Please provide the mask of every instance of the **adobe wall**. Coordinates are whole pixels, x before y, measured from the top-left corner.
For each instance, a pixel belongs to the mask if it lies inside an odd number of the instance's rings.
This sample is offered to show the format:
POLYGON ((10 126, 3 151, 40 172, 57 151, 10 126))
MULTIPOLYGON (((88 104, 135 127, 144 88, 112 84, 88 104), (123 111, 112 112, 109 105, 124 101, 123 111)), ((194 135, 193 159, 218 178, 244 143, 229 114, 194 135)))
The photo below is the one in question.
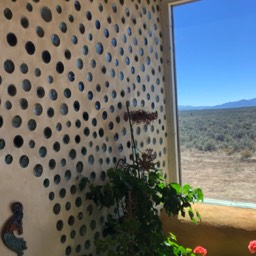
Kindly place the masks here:
POLYGON ((243 256, 250 255, 248 248, 249 241, 255 240, 256 236, 256 222, 254 221, 256 218, 256 209, 250 209, 226 206, 222 206, 203 204, 196 204, 194 208, 198 210, 202 217, 202 221, 197 224, 192 223, 188 218, 178 218, 168 217, 166 214, 162 213, 162 219, 164 223, 164 232, 173 232, 177 237, 178 242, 186 247, 193 248, 199 245, 207 249, 207 256, 231 256, 229 255, 238 256, 243 256))
MULTIPOLYGON (((2 233, 4 223, 12 215, 10 207, 13 202, 19 201, 24 205, 23 235, 28 247, 24 255, 28 256, 59 255, 95 255, 93 240, 101 237, 102 224, 106 215, 85 199, 85 194, 80 192, 78 186, 79 178, 82 174, 97 182, 105 181, 107 169, 116 165, 118 158, 131 155, 130 131, 127 123, 123 119, 127 100, 131 110, 141 108, 147 111, 158 111, 159 120, 148 127, 143 125, 138 126, 135 131, 137 142, 141 150, 152 148, 157 154, 160 168, 168 170, 167 130, 163 65, 163 51, 159 1, 151 0, 109 0, 101 1, 85 0, 81 1, 47 0, 20 1, 16 0, 1 0, 0 29, 1 42, 0 67, 0 191, 1 200, 0 223, 2 233)), ((0 255, 15 255, 0 241, 0 255)))

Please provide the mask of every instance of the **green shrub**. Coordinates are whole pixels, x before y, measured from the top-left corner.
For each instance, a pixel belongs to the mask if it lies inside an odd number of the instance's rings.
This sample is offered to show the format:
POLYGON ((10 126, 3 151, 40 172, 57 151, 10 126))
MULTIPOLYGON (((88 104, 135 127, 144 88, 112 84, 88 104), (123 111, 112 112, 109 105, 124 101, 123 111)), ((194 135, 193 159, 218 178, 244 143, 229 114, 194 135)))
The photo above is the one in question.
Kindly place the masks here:
POLYGON ((252 157, 252 155, 253 155, 251 150, 247 149, 243 150, 241 153, 241 157, 242 159, 246 159, 252 157))
POLYGON ((214 151, 216 149, 215 142, 216 141, 211 140, 209 141, 208 141, 204 144, 203 149, 203 151, 214 151))
POLYGON ((180 143, 183 148, 195 149, 199 150, 210 151, 228 148, 232 148, 232 152, 238 152, 242 150, 249 149, 252 151, 256 151, 256 107, 251 108, 242 108, 218 110, 205 110, 183 111, 179 111, 179 133, 181 138, 180 143))

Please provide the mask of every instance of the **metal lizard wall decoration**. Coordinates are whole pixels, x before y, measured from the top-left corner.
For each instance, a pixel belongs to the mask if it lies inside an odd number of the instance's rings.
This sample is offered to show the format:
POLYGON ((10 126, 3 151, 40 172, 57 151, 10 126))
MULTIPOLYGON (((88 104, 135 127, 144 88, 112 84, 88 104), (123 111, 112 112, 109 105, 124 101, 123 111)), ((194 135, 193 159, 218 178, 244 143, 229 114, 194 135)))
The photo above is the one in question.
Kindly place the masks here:
POLYGON ((17 231, 18 235, 24 234, 23 233, 23 227, 22 223, 23 215, 23 205, 19 202, 14 202, 12 206, 13 216, 7 221, 3 231, 3 240, 5 245, 11 250, 17 253, 17 256, 21 256, 24 254, 23 250, 27 249, 26 242, 23 238, 19 238, 14 235, 14 231, 17 231))

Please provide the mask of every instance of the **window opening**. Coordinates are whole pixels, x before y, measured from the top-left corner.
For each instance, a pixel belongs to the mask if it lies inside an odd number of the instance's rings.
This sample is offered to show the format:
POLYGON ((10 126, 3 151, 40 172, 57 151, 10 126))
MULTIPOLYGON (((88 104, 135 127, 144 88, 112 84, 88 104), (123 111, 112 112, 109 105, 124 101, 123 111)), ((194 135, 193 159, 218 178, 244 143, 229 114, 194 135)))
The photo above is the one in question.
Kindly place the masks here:
POLYGON ((195 186, 200 186, 203 190, 206 198, 226 200, 233 202, 245 202, 256 203, 256 195, 255 191, 256 177, 256 76, 255 64, 256 54, 255 48, 256 42, 256 33, 255 29, 256 19, 255 13, 256 9, 256 2, 252 0, 245 1, 241 0, 205 0, 173 7, 175 56, 177 89, 180 158, 182 178, 182 183, 189 183, 195 186))

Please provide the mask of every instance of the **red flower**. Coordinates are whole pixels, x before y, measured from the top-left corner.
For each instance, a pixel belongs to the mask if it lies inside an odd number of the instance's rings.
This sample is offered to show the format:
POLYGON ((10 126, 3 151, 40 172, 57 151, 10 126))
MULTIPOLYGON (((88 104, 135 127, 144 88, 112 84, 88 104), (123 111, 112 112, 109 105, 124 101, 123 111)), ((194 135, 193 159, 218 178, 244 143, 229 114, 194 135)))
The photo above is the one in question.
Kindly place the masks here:
POLYGON ((205 256, 207 254, 207 250, 201 246, 198 246, 194 248, 193 252, 198 256, 205 256))
POLYGON ((256 253, 256 240, 253 240, 252 242, 251 240, 248 246, 248 248, 251 254, 252 254, 256 253))

